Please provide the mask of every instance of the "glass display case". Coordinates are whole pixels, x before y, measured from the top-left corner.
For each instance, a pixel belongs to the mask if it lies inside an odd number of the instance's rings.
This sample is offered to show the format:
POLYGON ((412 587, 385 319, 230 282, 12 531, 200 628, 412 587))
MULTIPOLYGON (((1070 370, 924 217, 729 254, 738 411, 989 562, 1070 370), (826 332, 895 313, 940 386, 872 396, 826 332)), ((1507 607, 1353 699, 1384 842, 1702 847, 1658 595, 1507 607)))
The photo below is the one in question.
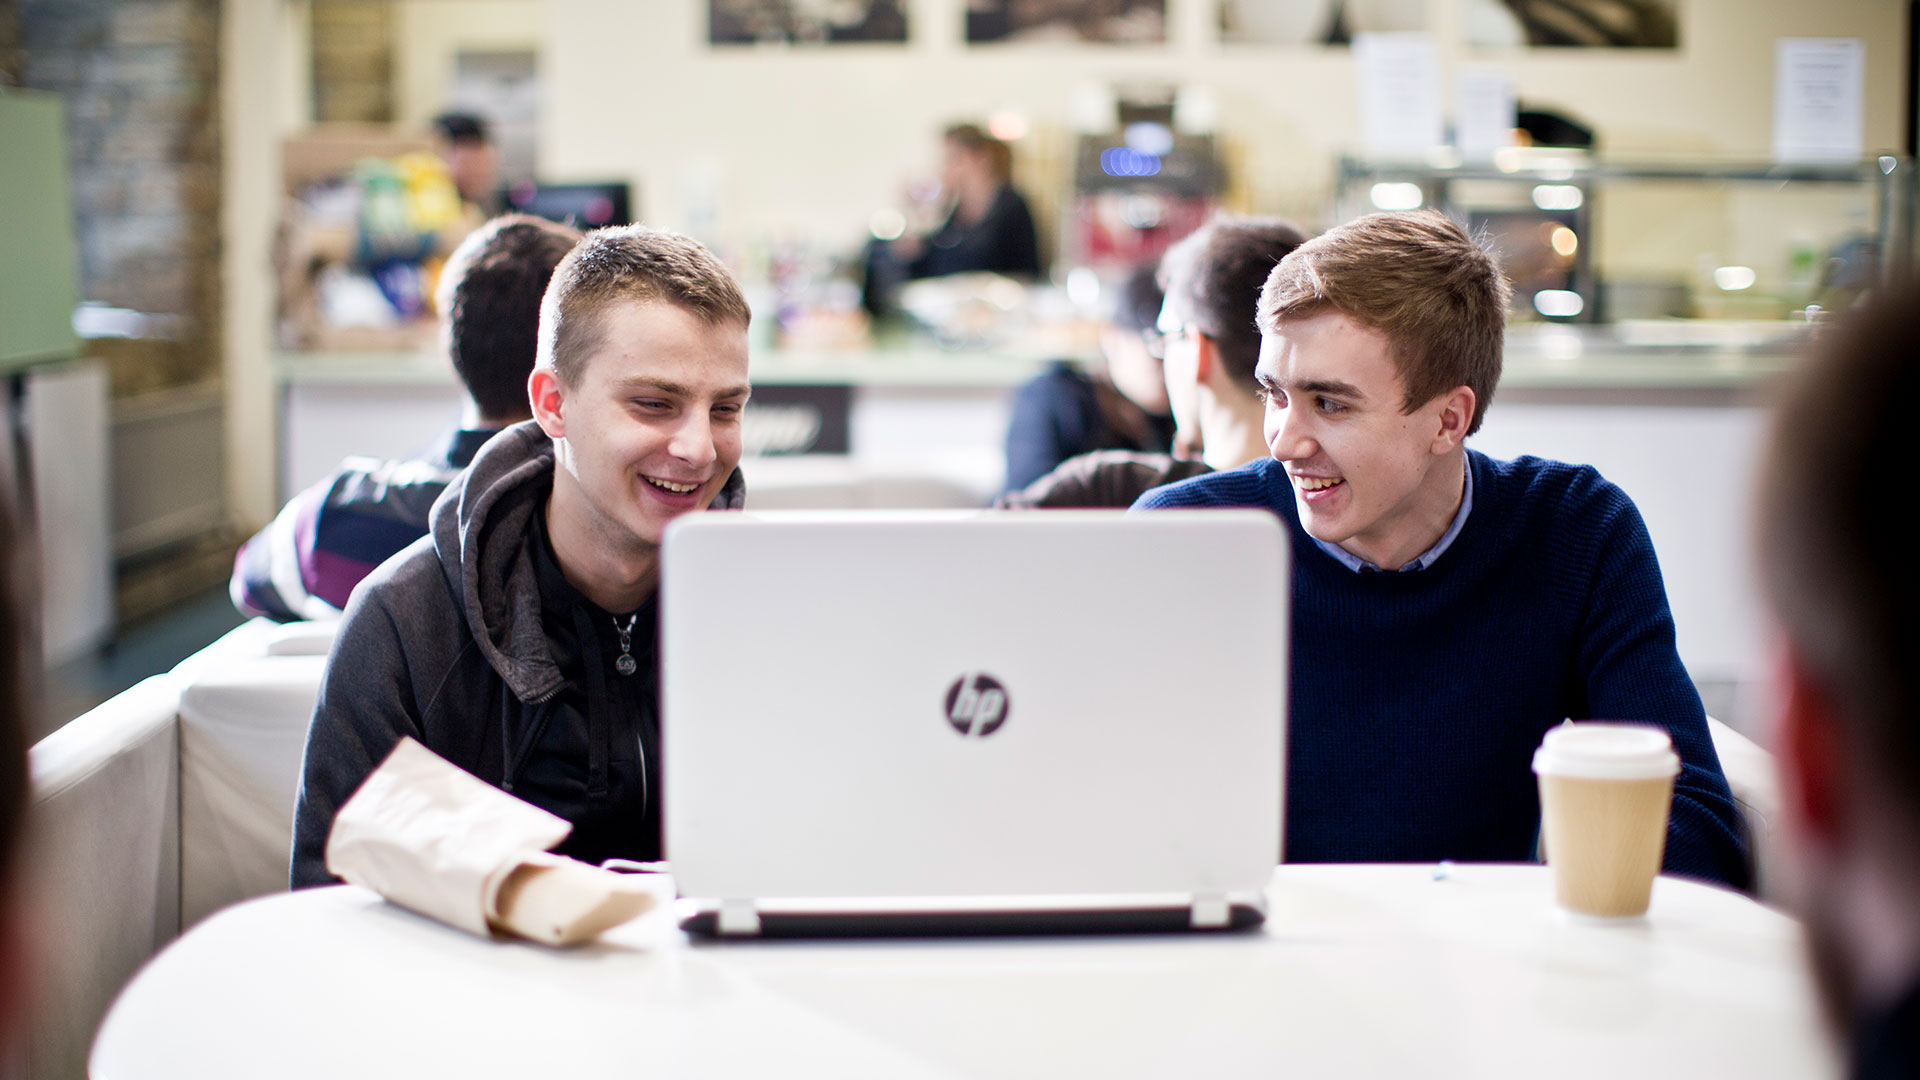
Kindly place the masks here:
POLYGON ((1821 311, 1843 308, 1876 280, 1911 263, 1916 177, 1912 159, 1890 156, 1832 164, 1790 164, 1705 158, 1627 158, 1561 148, 1513 148, 1484 163, 1464 163, 1449 155, 1411 162, 1341 159, 1336 178, 1336 216, 1341 222, 1374 210, 1440 209, 1492 244, 1514 282, 1514 321, 1616 323, 1648 319, 1815 320, 1821 311))

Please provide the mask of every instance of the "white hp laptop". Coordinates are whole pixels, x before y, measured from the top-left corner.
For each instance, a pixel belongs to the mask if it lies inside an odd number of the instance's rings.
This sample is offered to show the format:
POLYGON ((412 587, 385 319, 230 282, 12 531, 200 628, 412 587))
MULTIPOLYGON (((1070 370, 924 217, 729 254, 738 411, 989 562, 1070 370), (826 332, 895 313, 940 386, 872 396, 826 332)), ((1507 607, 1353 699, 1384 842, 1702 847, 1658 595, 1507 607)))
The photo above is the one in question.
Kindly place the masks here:
POLYGON ((1214 510, 1126 515, 1115 512, 734 513, 685 515, 664 540, 661 605, 664 838, 688 931, 725 936, 1056 932, 1246 927, 1264 919, 1263 890, 1281 854, 1289 551, 1278 521, 1267 512, 1214 510))

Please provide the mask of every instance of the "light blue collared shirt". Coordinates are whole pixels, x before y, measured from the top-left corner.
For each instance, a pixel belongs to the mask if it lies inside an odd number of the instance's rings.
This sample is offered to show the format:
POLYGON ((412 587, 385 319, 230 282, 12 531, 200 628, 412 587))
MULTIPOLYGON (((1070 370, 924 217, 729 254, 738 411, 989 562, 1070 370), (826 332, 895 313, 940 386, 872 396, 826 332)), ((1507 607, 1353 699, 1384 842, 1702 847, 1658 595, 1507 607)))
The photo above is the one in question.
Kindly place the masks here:
MULTIPOLYGON (((1425 569, 1441 556, 1460 534, 1471 510, 1473 501, 1473 478, 1470 460, 1466 465, 1463 496, 1461 504, 1447 529, 1435 544, 1411 562, 1400 568, 1399 572, 1410 572, 1425 569)), ((1335 544, 1313 538, 1316 545, 1354 572, 1382 572, 1382 568, 1351 553, 1335 544)))

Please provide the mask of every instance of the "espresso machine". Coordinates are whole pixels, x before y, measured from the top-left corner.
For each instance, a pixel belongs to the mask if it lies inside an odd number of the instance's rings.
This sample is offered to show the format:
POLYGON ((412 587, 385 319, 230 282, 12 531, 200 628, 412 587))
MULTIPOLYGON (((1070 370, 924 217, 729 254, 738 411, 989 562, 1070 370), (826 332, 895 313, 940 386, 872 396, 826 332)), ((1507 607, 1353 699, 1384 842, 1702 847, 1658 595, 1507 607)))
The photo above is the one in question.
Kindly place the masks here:
POLYGON ((1090 268, 1106 279, 1122 277, 1135 266, 1160 259, 1169 246, 1203 224, 1212 214, 1225 181, 1212 134, 1193 131, 1195 124, 1186 116, 1176 125, 1176 94, 1170 90, 1115 96, 1110 129, 1100 130, 1084 123, 1076 141, 1073 196, 1062 236, 1062 255, 1071 266, 1090 268))

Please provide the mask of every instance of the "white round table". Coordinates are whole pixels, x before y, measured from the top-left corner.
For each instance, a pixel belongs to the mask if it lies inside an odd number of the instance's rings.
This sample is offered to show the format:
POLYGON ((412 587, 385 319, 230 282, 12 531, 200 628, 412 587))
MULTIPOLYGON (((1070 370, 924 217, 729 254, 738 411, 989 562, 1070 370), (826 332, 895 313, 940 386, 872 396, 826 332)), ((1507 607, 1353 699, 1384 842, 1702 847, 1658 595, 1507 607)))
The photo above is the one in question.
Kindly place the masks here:
POLYGON ((1575 923, 1554 911, 1545 869, 1531 866, 1458 866, 1442 881, 1430 865, 1281 867, 1272 880, 1268 924, 1252 934, 689 944, 664 906, 587 947, 568 951, 470 938, 350 886, 279 895, 235 906, 197 926, 153 961, 120 996, 95 1040, 90 1071, 95 1080, 150 1077, 547 1076, 1166 1076, 1175 1075, 1676 1077, 1825 1077, 1840 1069, 1818 1026, 1796 922, 1737 894, 1663 877, 1647 919, 1610 927, 1575 923))

